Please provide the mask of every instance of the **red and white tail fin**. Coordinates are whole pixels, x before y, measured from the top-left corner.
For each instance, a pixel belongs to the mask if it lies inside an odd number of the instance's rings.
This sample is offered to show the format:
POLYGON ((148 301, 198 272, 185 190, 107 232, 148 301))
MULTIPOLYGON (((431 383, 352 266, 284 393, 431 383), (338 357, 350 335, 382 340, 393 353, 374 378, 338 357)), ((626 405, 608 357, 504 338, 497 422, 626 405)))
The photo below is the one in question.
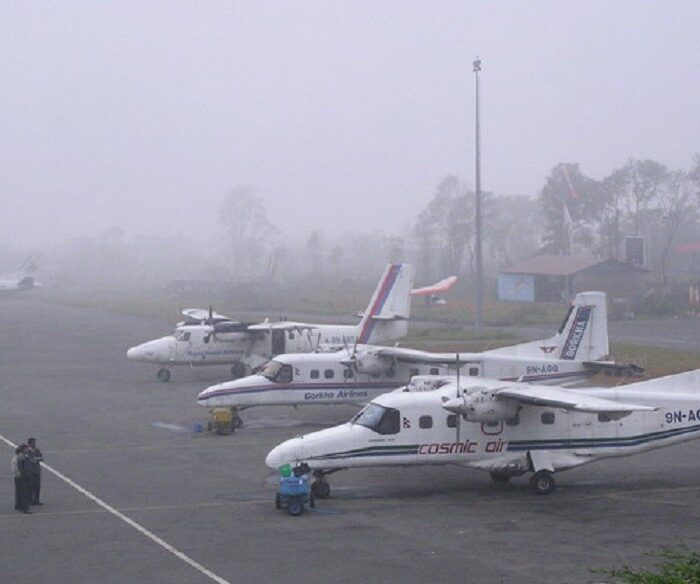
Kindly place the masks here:
POLYGON ((414 279, 414 267, 409 264, 388 264, 374 292, 358 326, 357 342, 363 344, 399 338, 407 334, 408 322, 410 315, 410 294, 414 279))

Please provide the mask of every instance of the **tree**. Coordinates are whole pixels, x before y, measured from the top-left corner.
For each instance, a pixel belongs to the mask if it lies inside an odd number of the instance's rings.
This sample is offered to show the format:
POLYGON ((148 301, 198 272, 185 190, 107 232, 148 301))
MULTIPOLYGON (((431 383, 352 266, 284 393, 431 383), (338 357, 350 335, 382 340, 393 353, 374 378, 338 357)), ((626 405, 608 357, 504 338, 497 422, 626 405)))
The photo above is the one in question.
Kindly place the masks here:
POLYGON ((580 170, 578 164, 568 163, 559 163, 552 170, 540 194, 540 201, 544 217, 543 247, 547 252, 558 255, 570 255, 576 246, 584 248, 593 253, 597 252, 595 224, 600 213, 600 186, 595 180, 585 176, 580 170))
MULTIPOLYGON (((441 273, 461 274, 466 254, 473 255, 474 219, 474 193, 469 191, 455 176, 447 176, 440 181, 434 196, 418 217, 414 231, 420 247, 421 264, 426 272, 423 277, 430 280, 439 276, 428 268, 434 265, 436 259, 439 264, 441 273)), ((484 194, 485 201, 489 194, 484 194)))
POLYGON ((268 251, 273 243, 272 239, 277 232, 275 227, 268 219, 262 199, 258 196, 254 187, 240 185, 233 188, 225 197, 220 208, 219 219, 229 238, 230 250, 233 265, 236 272, 249 276, 259 270, 260 266, 266 265, 268 251))

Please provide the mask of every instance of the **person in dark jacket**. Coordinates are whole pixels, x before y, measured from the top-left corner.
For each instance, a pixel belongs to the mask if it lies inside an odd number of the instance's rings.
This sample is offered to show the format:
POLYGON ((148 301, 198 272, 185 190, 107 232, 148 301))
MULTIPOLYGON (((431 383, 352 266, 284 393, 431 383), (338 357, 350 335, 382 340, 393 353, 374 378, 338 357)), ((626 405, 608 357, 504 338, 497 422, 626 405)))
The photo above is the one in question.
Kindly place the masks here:
POLYGON ((29 458, 27 453, 28 445, 21 444, 15 448, 15 455, 12 459, 11 464, 14 479, 15 489, 15 509, 24 513, 31 513, 28 508, 29 504, 29 500, 28 496, 29 492, 30 476, 29 458))
POLYGON ((36 439, 32 437, 27 440, 28 448, 27 452, 30 458, 31 480, 29 501, 31 505, 44 505, 40 501, 41 477, 41 463, 43 460, 43 455, 36 445, 36 439))

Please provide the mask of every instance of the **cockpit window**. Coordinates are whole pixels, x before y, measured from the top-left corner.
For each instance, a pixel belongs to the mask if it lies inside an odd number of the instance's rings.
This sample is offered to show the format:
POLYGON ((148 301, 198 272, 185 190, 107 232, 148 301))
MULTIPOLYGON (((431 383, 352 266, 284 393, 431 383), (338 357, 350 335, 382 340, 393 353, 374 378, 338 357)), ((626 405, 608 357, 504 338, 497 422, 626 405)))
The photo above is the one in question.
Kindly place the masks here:
POLYGON ((284 364, 272 359, 260 370, 259 374, 271 381, 278 383, 290 383, 292 380, 292 369, 291 365, 284 364))
POLYGON ((400 414, 398 410, 381 406, 372 402, 351 420, 351 423, 364 426, 380 434, 397 434, 400 429, 400 414))
POLYGON ((176 330, 174 334, 176 340, 184 342, 189 341, 191 336, 191 331, 176 330))

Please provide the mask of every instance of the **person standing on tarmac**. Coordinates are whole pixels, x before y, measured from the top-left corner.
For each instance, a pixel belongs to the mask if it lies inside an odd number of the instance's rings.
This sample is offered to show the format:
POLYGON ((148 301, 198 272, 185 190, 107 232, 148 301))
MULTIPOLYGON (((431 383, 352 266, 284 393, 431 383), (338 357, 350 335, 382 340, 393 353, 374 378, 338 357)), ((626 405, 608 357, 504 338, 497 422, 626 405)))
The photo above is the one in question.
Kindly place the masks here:
POLYGON ((13 474, 15 487, 15 509, 24 513, 31 513, 28 508, 29 502, 28 495, 27 483, 29 479, 28 475, 29 471, 28 456, 25 450, 29 447, 25 444, 21 444, 15 448, 15 454, 11 461, 11 466, 13 474))
POLYGON ((34 505, 44 505, 40 501, 41 477, 41 463, 43 460, 43 456, 41 452, 36 446, 36 438, 30 437, 27 442, 28 446, 28 453, 30 461, 31 477, 29 504, 34 505))

